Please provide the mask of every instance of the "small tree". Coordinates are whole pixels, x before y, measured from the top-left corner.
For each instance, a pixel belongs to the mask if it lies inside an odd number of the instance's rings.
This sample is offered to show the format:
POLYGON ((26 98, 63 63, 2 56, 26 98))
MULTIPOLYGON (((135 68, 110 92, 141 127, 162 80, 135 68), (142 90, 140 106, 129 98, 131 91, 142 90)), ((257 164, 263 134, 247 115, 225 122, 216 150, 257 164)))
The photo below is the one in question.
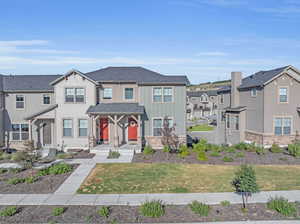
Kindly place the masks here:
POLYGON ((246 208, 246 205, 248 201, 248 198, 252 196, 253 193, 255 193, 259 192, 259 187, 256 181, 256 177, 255 172, 252 166, 248 165, 241 165, 240 169, 235 173, 235 176, 232 182, 232 183, 235 188, 237 193, 241 193, 243 201, 243 208, 246 208))
POLYGON ((175 152, 178 150, 179 144, 179 139, 177 135, 175 133, 175 126, 174 124, 171 126, 169 121, 171 120, 166 116, 163 120, 163 127, 161 131, 162 137, 161 141, 163 145, 169 148, 170 150, 170 152, 175 152))

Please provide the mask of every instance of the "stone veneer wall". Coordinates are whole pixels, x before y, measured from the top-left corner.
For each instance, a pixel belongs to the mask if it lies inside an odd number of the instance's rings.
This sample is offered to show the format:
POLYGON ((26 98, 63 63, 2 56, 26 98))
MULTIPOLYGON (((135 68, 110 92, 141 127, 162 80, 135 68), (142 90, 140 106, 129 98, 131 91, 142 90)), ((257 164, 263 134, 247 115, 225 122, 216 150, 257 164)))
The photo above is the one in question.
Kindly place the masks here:
POLYGON ((245 140, 247 141, 256 142, 254 143, 262 145, 263 143, 263 135, 260 134, 247 131, 245 131, 245 140))
MULTIPOLYGON (((145 136, 146 144, 149 144, 152 148, 157 149, 162 149, 163 147, 162 143, 161 142, 161 138, 163 137, 159 137, 150 136, 146 137, 145 136)), ((178 144, 186 144, 187 142, 186 136, 179 136, 179 141, 180 143, 178 144)))
POLYGON ((282 145, 287 145, 293 143, 296 139, 296 135, 282 136, 271 135, 254 133, 252 132, 246 131, 245 134, 245 140, 249 141, 254 142, 261 145, 271 145, 275 143, 275 144, 282 145))

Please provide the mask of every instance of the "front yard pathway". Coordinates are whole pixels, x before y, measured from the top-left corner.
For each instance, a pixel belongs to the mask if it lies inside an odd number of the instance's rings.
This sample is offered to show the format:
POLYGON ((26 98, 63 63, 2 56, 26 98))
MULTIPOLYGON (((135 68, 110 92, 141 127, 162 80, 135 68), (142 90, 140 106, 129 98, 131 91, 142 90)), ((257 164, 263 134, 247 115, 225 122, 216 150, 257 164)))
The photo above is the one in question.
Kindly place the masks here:
MULTIPOLYGON (((137 206, 148 200, 154 200, 152 199, 161 200, 166 204, 181 205, 185 205, 190 203, 195 200, 197 200, 209 204, 220 204, 220 202, 225 200, 230 201, 231 204, 238 204, 242 203, 241 196, 230 192, 225 193, 193 193, 163 194, 56 194, 0 194, 0 205, 66 205, 64 206, 73 205, 128 205, 137 206)), ((300 201, 300 190, 295 191, 277 191, 261 192, 252 196, 249 200, 249 203, 266 203, 271 197, 280 196, 287 198, 290 202, 300 201)))

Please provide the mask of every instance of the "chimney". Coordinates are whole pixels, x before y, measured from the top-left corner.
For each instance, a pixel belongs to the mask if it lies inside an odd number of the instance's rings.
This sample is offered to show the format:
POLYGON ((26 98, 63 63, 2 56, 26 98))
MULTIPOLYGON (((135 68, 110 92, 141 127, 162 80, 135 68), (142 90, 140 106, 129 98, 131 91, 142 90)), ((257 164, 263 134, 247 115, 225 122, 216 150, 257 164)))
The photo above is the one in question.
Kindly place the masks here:
POLYGON ((231 108, 234 108, 240 106, 240 98, 238 88, 241 85, 242 81, 242 73, 240 72, 232 72, 231 75, 231 108))

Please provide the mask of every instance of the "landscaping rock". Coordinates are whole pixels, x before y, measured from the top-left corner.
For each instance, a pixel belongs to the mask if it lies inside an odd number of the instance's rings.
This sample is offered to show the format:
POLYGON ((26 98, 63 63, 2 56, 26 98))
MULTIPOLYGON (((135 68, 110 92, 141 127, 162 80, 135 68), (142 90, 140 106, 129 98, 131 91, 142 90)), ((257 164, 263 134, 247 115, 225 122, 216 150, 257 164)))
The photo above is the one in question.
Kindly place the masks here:
POLYGON ((61 163, 65 160, 61 159, 58 159, 54 161, 49 163, 36 163, 33 165, 33 169, 35 169, 40 170, 45 169, 54 165, 55 164, 61 163))
POLYGON ((17 163, 2 163, 1 165, 0 163, 0 168, 3 169, 22 169, 23 167, 23 166, 17 163))

